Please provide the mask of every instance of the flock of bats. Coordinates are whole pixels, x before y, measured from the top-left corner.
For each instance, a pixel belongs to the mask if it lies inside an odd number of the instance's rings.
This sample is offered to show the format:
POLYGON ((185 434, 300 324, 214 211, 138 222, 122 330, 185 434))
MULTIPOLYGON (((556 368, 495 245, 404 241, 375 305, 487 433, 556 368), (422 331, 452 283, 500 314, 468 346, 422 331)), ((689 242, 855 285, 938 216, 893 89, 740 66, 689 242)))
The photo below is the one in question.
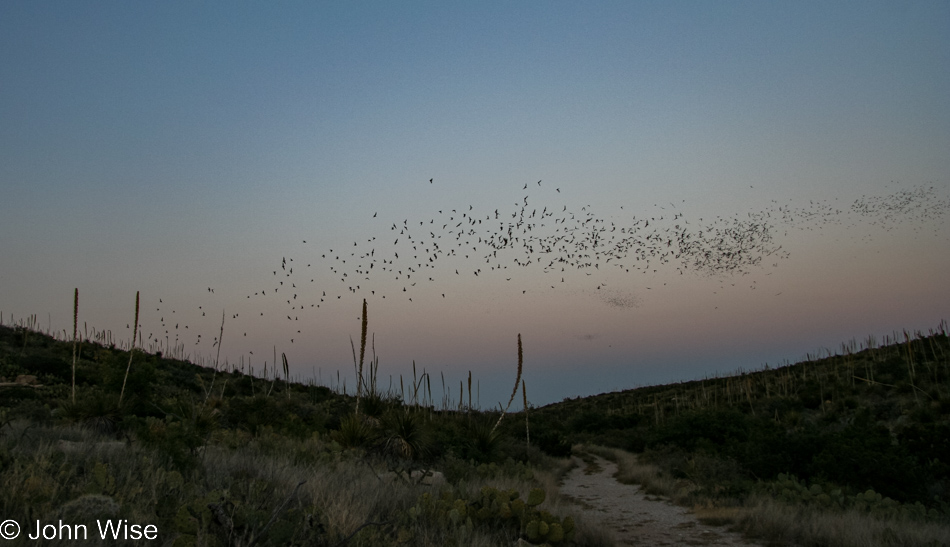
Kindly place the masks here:
MULTIPOLYGON (((533 193, 546 191, 541 180, 524 185, 524 198, 507 206, 482 211, 469 204, 434 210, 426 217, 383 221, 375 211, 367 220, 377 224, 374 236, 318 249, 303 239, 297 255, 285 255, 261 282, 259 288, 244 295, 246 300, 264 299, 280 303, 285 310, 277 317, 265 317, 265 321, 287 321, 290 343, 302 333, 301 317, 332 301, 355 295, 358 299, 402 299, 411 306, 414 297, 451 298, 452 283, 463 277, 503 283, 519 283, 521 271, 541 272, 551 289, 582 284, 593 290, 606 289, 606 272, 626 274, 668 272, 673 275, 729 276, 746 273, 765 264, 775 266, 789 254, 778 242, 790 228, 816 230, 827 224, 855 224, 858 218, 887 231, 907 222, 917 231, 927 226, 942 228, 943 217, 950 208, 950 198, 940 195, 934 186, 920 186, 881 196, 863 196, 848 205, 836 206, 837 201, 812 201, 801 207, 773 202, 763 211, 732 217, 688 218, 673 201, 655 205, 653 214, 627 216, 621 205, 619 214, 604 219, 587 204, 576 211, 564 203, 537 202, 533 193)), ((162 310, 165 303, 159 298, 156 309, 162 329, 149 335, 149 341, 176 340, 189 326, 176 318, 175 309, 162 310)), ((631 307, 638 301, 628 292, 603 290, 603 301, 610 306, 631 307)), ((513 293, 525 295, 538 287, 537 283, 517 288, 513 293)), ((202 317, 209 317, 208 304, 196 306, 202 317)), ((207 296, 214 295, 214 287, 208 287, 207 296)), ((558 188, 549 196, 560 197, 558 188)), ((254 314, 264 318, 264 310, 254 314)))

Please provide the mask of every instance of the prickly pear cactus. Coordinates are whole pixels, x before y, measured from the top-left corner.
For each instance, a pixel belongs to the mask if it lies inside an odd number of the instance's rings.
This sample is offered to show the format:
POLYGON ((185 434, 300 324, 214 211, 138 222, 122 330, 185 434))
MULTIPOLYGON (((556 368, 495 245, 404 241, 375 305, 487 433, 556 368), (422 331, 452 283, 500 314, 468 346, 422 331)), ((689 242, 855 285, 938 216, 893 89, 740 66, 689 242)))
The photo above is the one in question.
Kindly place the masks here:
POLYGON ((528 523, 525 528, 525 535, 529 541, 533 542, 537 542, 540 538, 539 531, 539 521, 535 520, 528 523))
POLYGON ((528 498, 527 505, 531 507, 534 507, 544 502, 545 496, 545 491, 540 488, 535 488, 530 491, 528 498))

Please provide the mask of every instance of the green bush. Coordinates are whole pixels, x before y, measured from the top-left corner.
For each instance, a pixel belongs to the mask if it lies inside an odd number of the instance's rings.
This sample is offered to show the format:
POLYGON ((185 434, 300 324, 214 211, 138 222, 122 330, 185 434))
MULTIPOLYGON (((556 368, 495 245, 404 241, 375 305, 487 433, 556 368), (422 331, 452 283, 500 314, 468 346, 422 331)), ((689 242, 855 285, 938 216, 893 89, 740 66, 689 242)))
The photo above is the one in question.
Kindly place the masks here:
POLYGON ((545 499, 545 490, 534 487, 524 500, 516 489, 503 490, 493 487, 486 486, 473 498, 464 497, 451 490, 446 490, 437 498, 428 493, 422 494, 417 504, 408 510, 410 520, 417 521, 423 518, 433 519, 445 526, 451 526, 471 531, 478 527, 505 528, 515 531, 530 543, 556 545, 572 541, 575 533, 574 521, 570 516, 559 518, 546 511, 537 508, 545 499))
POLYGON ((716 410, 689 411, 674 418, 653 429, 647 445, 651 447, 662 445, 670 445, 688 451, 695 451, 701 448, 714 453, 731 444, 744 442, 749 438, 750 428, 746 415, 732 409, 716 410))
POLYGON ((569 457, 571 454, 571 443, 558 432, 554 430, 546 430, 538 434, 534 440, 539 449, 549 455, 555 457, 569 457))

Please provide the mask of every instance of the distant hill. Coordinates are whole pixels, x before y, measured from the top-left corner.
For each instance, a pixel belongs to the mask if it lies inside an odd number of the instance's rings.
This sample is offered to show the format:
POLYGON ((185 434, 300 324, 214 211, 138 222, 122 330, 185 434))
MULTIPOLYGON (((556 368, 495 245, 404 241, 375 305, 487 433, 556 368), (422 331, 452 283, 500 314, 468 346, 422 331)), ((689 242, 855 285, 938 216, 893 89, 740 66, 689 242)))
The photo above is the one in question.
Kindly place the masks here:
POLYGON ((896 333, 879 344, 873 339, 843 344, 836 354, 811 357, 799 363, 703 380, 634 389, 566 400, 532 410, 531 420, 540 430, 559 428, 561 444, 585 442, 627 449, 636 452, 682 452, 686 458, 696 453, 734 463, 748 479, 773 480, 780 474, 790 474, 808 482, 825 481, 859 493, 869 488, 900 501, 937 505, 950 501, 950 348, 945 321, 927 333, 896 333))

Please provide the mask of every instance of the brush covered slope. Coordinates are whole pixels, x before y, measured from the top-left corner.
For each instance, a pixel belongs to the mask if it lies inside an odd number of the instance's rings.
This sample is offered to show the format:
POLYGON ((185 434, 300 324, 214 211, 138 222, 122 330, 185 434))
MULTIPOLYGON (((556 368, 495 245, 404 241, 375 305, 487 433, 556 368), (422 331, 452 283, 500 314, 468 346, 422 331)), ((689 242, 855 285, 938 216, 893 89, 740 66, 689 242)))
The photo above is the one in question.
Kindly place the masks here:
POLYGON ((945 323, 928 334, 903 332, 887 338, 880 346, 872 337, 862 344, 846 343, 838 354, 810 358, 796 364, 704 380, 627 390, 579 399, 570 399, 534 410, 531 422, 551 432, 550 424, 564 424, 563 434, 552 441, 564 445, 581 442, 605 445, 640 453, 640 460, 659 464, 663 471, 691 489, 694 502, 703 497, 737 501, 762 490, 789 502, 941 520, 950 518, 950 350, 945 323))
MULTIPOLYGON (((509 545, 520 540, 531 544, 609 546, 607 535, 572 515, 573 509, 557 496, 556 476, 569 462, 551 458, 524 442, 524 422, 500 419, 500 412, 479 412, 457 404, 435 408, 430 401, 377 391, 372 361, 358 398, 320 386, 286 381, 288 374, 258 377, 225 367, 214 369, 163 356, 87 340, 77 343, 73 399, 73 344, 22 326, 0 326, 0 492, 0 513, 33 533, 33 522, 87 524, 90 541, 100 541, 95 523, 110 520, 157 527, 160 545, 204 545, 509 545)), ((40 539, 33 543, 55 546, 62 538, 40 539)), ((138 544, 110 537, 101 544, 138 544)))

